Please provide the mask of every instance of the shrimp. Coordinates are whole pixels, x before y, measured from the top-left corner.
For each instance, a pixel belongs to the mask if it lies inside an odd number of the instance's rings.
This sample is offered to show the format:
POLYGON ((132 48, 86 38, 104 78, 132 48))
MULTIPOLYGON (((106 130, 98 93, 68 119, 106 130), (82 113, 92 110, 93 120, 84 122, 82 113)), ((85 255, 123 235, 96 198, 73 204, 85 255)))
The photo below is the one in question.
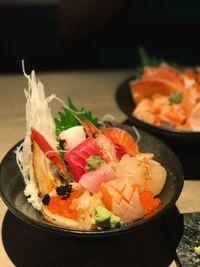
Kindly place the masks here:
POLYGON ((73 114, 75 117, 84 128, 86 132, 89 137, 94 137, 95 135, 95 139, 101 151, 103 160, 104 160, 107 162, 114 161, 112 160, 117 160, 115 148, 114 144, 109 140, 103 132, 103 131, 99 129, 93 124, 88 120, 83 121, 74 114, 73 114))
POLYGON ((114 145, 104 133, 103 131, 97 128, 89 121, 85 121, 84 124, 86 123, 87 134, 90 135, 96 135, 96 137, 95 139, 101 151, 103 159, 107 162, 114 161, 112 160, 117 160, 115 147, 114 145), (88 130, 89 128, 89 132, 88 130))
POLYGON ((132 155, 130 156, 135 156, 138 152, 139 150, 137 145, 133 138, 129 133, 122 129, 115 127, 107 127, 99 129, 88 120, 83 121, 81 120, 74 114, 74 115, 79 122, 85 129, 88 136, 93 136, 97 137, 95 139, 102 153, 102 155, 103 159, 107 162, 114 161, 121 158, 121 156, 125 154, 126 153, 132 155), (118 152, 119 148, 122 148, 123 151, 118 152))

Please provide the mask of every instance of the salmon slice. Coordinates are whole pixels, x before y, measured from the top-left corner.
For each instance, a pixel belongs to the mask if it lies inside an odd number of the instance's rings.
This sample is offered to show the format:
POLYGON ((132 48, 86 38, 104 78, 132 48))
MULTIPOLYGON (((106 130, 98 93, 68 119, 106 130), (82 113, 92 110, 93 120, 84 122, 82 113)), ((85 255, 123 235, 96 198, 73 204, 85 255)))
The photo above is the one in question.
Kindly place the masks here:
POLYGON ((130 82, 130 89, 133 99, 136 104, 138 104, 142 99, 150 97, 153 95, 158 93, 164 95, 168 95, 172 92, 177 91, 181 91, 182 93, 182 89, 177 87, 176 84, 173 83, 169 81, 162 79, 151 79, 149 80, 137 80, 130 82))
POLYGON ((186 69, 188 70, 185 70, 183 74, 188 78, 193 80, 197 80, 199 83, 200 79, 200 73, 195 71, 191 69, 186 69))
POLYGON ((178 105, 169 105, 163 108, 160 113, 160 119, 163 121, 168 121, 174 126, 178 126, 183 125, 186 121, 186 117, 185 112, 182 106, 177 104, 178 105))
POLYGON ((141 203, 139 197, 139 191, 137 187, 132 183, 132 179, 126 179, 126 181, 122 179, 115 179, 101 185, 100 190, 102 194, 102 200, 106 208, 113 212, 114 214, 118 216, 126 223, 128 223, 139 219, 143 217, 144 215, 141 203))
POLYGON ((147 98, 143 99, 142 99, 138 105, 137 105, 132 114, 134 116, 138 118, 139 119, 151 124, 158 125, 159 125, 159 119, 157 115, 154 111, 153 113, 154 108, 153 104, 154 104, 152 100, 147 98))
POLYGON ((189 88, 191 89, 187 89, 184 91, 182 104, 185 110, 187 118, 188 117, 189 117, 192 111, 196 105, 198 101, 199 97, 199 96, 198 92, 196 88, 189 88))
MULTIPOLYGON (((132 156, 135 156, 139 151, 138 147, 135 141, 131 135, 129 133, 122 129, 115 127, 110 127, 103 129, 103 131, 107 138, 113 143, 123 148, 126 153, 132 156)), ((123 156, 123 154, 120 155, 123 156)))
POLYGON ((142 80, 157 79, 163 79, 171 82, 176 85, 177 88, 182 88, 184 85, 184 78, 182 73, 176 69, 166 64, 161 64, 160 67, 156 68, 150 67, 146 67, 143 75, 142 80))

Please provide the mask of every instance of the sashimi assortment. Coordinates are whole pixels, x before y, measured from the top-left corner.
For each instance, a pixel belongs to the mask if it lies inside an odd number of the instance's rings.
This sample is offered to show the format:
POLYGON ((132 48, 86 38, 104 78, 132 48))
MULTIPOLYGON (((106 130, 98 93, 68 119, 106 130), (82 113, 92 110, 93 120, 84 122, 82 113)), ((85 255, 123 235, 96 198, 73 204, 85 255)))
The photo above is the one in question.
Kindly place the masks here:
POLYGON ((131 114, 141 120, 147 123, 157 126, 169 129, 173 129, 189 131, 200 131, 200 74, 199 69, 184 68, 184 70, 180 70, 166 63, 162 63, 158 64, 149 59, 145 53, 143 56, 144 57, 143 61, 146 62, 139 77, 130 82, 130 91, 134 102, 136 106, 131 114))
POLYGON ((83 109, 77 109, 69 99, 68 104, 64 105, 63 110, 56 119, 52 118, 49 103, 54 99, 59 99, 54 95, 46 98, 45 96, 43 84, 36 79, 34 71, 30 76, 25 74, 28 80, 29 87, 25 94, 27 100, 26 109, 26 133, 23 143, 16 149, 16 159, 25 181, 25 188, 24 193, 27 197, 27 201, 36 209, 41 212, 46 221, 59 227, 74 229, 87 230, 107 229, 117 227, 152 216, 160 210, 162 205, 159 195, 165 184, 167 174, 165 168, 158 162, 153 159, 153 154, 141 152, 139 146, 130 133, 119 127, 106 124, 93 117, 91 113, 83 109))

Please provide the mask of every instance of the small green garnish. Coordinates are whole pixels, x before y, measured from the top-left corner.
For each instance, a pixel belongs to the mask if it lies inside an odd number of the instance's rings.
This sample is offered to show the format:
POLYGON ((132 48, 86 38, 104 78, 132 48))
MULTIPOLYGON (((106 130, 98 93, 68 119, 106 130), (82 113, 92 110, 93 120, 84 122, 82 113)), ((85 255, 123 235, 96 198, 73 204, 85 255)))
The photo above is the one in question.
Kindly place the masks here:
POLYGON ((91 112, 86 110, 85 108, 78 109, 72 102, 71 98, 69 96, 68 98, 68 102, 67 104, 68 108, 64 108, 63 111, 58 113, 59 114, 59 118, 56 118, 54 119, 56 127, 56 135, 59 136, 59 134, 63 131, 75 126, 81 125, 80 124, 77 120, 73 114, 74 113, 75 113, 77 117, 81 119, 83 121, 87 120, 86 119, 90 121, 97 127, 99 127, 99 122, 98 118, 95 118, 93 117, 91 112))
POLYGON ((115 215, 104 207, 102 206, 98 206, 95 210, 95 215, 93 219, 92 223, 96 225, 102 229, 107 229, 111 228, 118 227, 121 225, 121 221, 120 217, 119 217, 115 215))
POLYGON ((200 255, 200 246, 196 247, 194 247, 194 252, 198 255, 200 255))
POLYGON ((91 155, 88 159, 87 157, 86 164, 86 168, 85 166, 86 171, 94 170, 100 167, 104 162, 100 157, 92 155, 92 157, 91 155))
POLYGON ((182 102, 183 96, 180 92, 172 92, 169 96, 169 100, 170 104, 178 104, 182 102))

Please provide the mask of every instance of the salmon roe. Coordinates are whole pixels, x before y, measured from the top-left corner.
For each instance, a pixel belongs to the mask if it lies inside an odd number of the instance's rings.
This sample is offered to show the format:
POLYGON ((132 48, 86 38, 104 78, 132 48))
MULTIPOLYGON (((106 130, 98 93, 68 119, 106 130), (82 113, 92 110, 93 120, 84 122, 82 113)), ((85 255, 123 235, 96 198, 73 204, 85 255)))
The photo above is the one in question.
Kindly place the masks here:
POLYGON ((140 202, 141 202, 144 214, 144 217, 147 218, 153 215, 159 211, 161 207, 161 202, 159 198, 154 198, 152 192, 148 191, 144 191, 140 193, 140 202))
POLYGON ((72 191, 70 197, 66 199, 63 199, 63 196, 52 196, 50 200, 48 205, 48 209, 53 213, 69 219, 78 220, 78 211, 75 209, 71 209, 70 205, 71 206, 73 199, 77 198, 81 196, 81 192, 77 190, 76 191, 72 191))

